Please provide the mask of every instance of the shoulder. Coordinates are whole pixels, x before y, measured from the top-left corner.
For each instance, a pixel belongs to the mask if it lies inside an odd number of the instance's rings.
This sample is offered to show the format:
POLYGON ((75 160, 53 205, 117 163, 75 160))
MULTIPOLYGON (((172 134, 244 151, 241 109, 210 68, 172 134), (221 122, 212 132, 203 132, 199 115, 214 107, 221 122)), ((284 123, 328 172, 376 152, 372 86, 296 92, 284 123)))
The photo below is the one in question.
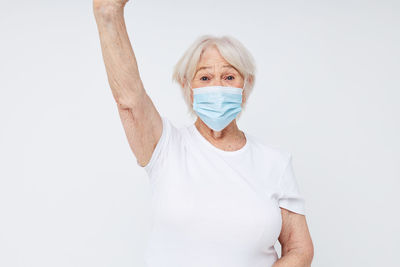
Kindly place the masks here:
POLYGON ((252 134, 248 134, 249 140, 251 144, 251 156, 252 160, 256 162, 256 166, 257 172, 260 176, 262 181, 262 187, 274 197, 278 199, 281 194, 280 181, 282 177, 290 163, 291 154, 288 150, 284 149, 278 145, 269 143, 267 140, 264 140, 252 134))
POLYGON ((162 117, 161 115, 163 122, 163 133, 165 136, 165 140, 170 148, 171 149, 175 151, 180 151, 182 147, 183 147, 187 146, 189 138, 188 135, 190 135, 189 132, 190 125, 188 125, 184 123, 177 123, 166 116, 164 114, 162 117))
POLYGON ((278 145, 269 143, 265 140, 263 140, 257 136, 251 133, 246 132, 246 136, 247 136, 252 146, 254 152, 259 156, 263 157, 263 160, 278 166, 284 168, 291 156, 291 152, 283 148, 278 145))
POLYGON ((177 126, 177 124, 176 123, 171 121, 167 116, 163 115, 161 115, 162 120, 163 124, 163 133, 164 131, 166 135, 171 138, 172 137, 176 137, 182 135, 182 134, 186 127, 184 126, 177 126))
POLYGON ((182 142, 182 132, 185 127, 177 127, 175 123, 171 121, 168 117, 164 115, 160 115, 162 119, 162 133, 154 149, 150 160, 147 165, 143 166, 150 176, 155 176, 154 169, 158 172, 166 166, 171 160, 175 158, 179 158, 180 149, 182 142))

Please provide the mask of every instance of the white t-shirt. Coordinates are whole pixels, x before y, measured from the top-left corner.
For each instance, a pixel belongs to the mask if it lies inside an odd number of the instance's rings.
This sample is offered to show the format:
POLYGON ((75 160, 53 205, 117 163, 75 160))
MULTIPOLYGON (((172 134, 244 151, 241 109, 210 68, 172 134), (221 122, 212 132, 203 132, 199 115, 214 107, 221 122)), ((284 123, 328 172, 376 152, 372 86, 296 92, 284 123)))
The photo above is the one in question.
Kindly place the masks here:
POLYGON ((145 252, 145 262, 148 267, 270 267, 279 258, 274 246, 280 234, 282 223, 280 207, 305 215, 305 201, 301 194, 293 172, 291 154, 283 150, 265 145, 252 135, 244 131, 247 142, 241 149, 234 151, 225 151, 216 147, 204 138, 193 124, 177 128, 165 116, 161 116, 163 123, 163 131, 149 162, 144 168, 148 175, 151 187, 152 199, 152 226, 145 252))

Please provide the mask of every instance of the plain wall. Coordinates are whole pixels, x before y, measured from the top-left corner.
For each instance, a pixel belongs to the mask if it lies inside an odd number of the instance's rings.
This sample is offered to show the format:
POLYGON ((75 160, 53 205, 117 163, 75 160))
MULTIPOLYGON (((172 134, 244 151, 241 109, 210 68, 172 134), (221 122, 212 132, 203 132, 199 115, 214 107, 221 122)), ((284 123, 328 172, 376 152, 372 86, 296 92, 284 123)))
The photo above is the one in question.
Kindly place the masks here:
MULTIPOLYGON (((239 128, 260 137, 264 142, 293 152, 293 164, 300 188, 306 200, 306 219, 313 239, 315 252, 313 266, 333 267, 354 266, 366 267, 387 266, 400 266, 397 250, 400 243, 399 229, 400 124, 400 51, 400 5, 398 1, 242 1, 214 0, 192 1, 187 0, 157 1, 131 0, 126 5, 125 14, 127 26, 145 88, 161 114, 167 116, 177 127, 192 124, 178 86, 171 81, 173 66, 193 41, 202 34, 231 35, 240 40, 251 52, 256 60, 257 70, 256 84, 245 111, 238 122, 239 128)), ((149 229, 149 185, 145 171, 139 167, 126 139, 106 76, 91 1, 25 1, 2 2, 0 13, 0 266, 62 267, 67 266, 143 266, 144 243, 149 229)))

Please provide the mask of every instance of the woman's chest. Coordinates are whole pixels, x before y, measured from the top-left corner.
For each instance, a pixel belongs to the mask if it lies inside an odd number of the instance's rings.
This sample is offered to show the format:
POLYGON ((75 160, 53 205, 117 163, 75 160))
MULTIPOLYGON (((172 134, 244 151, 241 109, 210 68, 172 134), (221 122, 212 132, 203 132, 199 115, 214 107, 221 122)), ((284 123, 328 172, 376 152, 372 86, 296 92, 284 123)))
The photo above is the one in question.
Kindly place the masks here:
POLYGON ((215 164, 197 162, 193 163, 187 163, 179 168, 175 168, 165 171, 164 176, 160 178, 154 197, 155 203, 154 224, 158 231, 168 231, 180 236, 181 239, 188 239, 199 244, 206 244, 211 242, 225 246, 237 246, 249 248, 259 248, 268 247, 275 244, 281 229, 281 215, 275 194, 276 188, 267 188, 259 170, 234 168, 228 163, 215 162, 215 164))

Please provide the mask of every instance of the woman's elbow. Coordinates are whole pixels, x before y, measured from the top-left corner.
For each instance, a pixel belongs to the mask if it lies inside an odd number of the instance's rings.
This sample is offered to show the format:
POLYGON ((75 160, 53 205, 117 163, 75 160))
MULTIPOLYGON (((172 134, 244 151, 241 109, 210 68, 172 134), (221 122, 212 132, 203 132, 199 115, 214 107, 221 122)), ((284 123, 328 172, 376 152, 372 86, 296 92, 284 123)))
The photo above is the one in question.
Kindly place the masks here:
POLYGON ((312 242, 304 248, 304 263, 305 261, 304 267, 310 267, 313 259, 314 257, 314 247, 312 243, 312 242))
POLYGON ((119 109, 129 109, 133 110, 135 107, 135 102, 128 98, 116 97, 115 100, 117 105, 119 109))
POLYGON ((143 107, 143 105, 148 102, 147 101, 146 97, 148 97, 145 91, 143 89, 142 91, 137 93, 123 94, 118 94, 114 96, 114 98, 118 106, 118 108, 123 109, 130 109, 133 111, 139 108, 143 107))

